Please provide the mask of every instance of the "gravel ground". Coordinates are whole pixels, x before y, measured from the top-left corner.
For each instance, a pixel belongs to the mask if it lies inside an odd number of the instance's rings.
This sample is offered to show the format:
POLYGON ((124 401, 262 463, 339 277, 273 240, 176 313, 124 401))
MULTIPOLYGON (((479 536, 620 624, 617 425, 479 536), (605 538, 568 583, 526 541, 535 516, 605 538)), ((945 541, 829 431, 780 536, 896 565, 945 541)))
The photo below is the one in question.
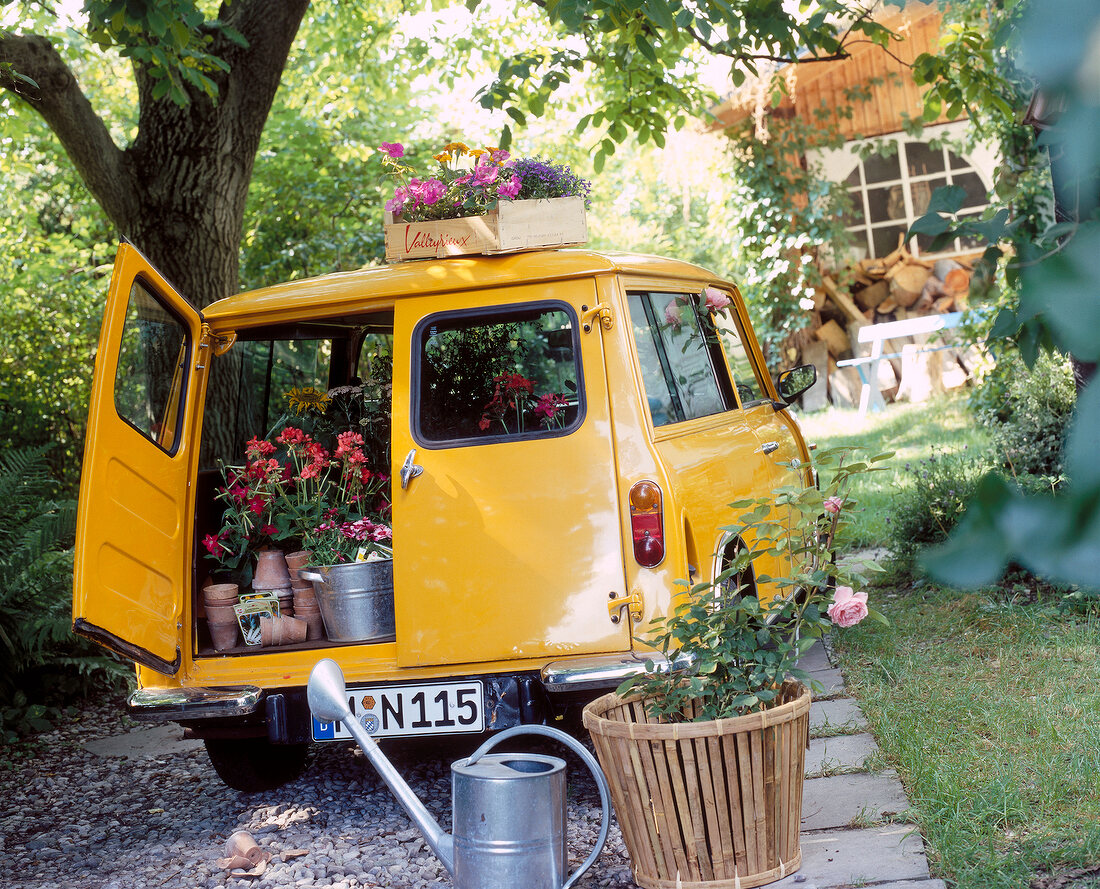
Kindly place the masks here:
MULTIPOLYGON (((214 776, 202 747, 173 745, 169 751, 129 759, 92 753, 84 744, 139 727, 125 720, 120 699, 95 706, 55 730, 0 753, 0 886, 16 889, 50 887, 65 889, 212 889, 216 887, 392 887, 398 889, 452 886, 448 875, 359 749, 345 744, 316 745, 305 775, 276 791, 248 794, 229 789, 214 776), (240 878, 217 866, 226 838, 237 829, 247 829, 273 857, 261 877, 240 878), (303 849, 306 854, 283 861, 279 853, 303 849)), ((450 829, 449 765, 463 750, 421 749, 390 754, 396 766, 445 829, 450 829)), ((545 749, 568 760, 568 844, 571 871, 588 855, 599 828, 599 796, 584 764, 565 750, 545 749)), ((620 833, 613 820, 607 846, 577 887, 634 887, 620 833)))

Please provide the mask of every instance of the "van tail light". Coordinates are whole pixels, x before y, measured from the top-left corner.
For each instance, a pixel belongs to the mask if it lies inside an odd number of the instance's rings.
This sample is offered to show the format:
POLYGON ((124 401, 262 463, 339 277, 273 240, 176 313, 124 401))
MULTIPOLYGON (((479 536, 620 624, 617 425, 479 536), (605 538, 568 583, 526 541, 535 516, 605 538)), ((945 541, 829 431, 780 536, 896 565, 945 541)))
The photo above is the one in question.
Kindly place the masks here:
POLYGON ((663 531, 663 501, 661 489, 652 481, 644 480, 633 485, 629 493, 630 518, 634 556, 640 566, 651 568, 663 562, 665 551, 663 531))

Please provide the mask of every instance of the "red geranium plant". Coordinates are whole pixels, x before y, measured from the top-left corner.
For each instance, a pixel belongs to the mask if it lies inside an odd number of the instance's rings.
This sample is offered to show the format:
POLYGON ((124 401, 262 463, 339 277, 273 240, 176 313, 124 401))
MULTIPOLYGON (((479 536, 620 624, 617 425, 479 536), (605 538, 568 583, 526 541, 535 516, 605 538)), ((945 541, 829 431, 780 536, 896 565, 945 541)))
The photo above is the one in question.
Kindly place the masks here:
POLYGON ((371 469, 363 450, 364 440, 358 432, 348 431, 336 435, 336 446, 331 452, 302 428, 287 425, 271 441, 253 438, 246 447, 246 465, 223 468, 224 483, 215 496, 225 504, 221 529, 202 540, 209 556, 225 568, 234 571, 247 570, 249 553, 269 545, 290 545, 311 550, 314 564, 332 564, 355 559, 363 550, 389 557, 392 534, 388 521, 388 477, 371 469))

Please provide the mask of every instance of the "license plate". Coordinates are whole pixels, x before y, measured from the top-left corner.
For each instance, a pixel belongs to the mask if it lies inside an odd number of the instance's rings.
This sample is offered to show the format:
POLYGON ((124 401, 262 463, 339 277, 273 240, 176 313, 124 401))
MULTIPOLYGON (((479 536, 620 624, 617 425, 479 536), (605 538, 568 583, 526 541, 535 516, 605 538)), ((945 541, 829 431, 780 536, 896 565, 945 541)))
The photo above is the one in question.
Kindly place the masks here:
MULTIPOLYGON (((482 681, 473 680, 461 682, 351 688, 347 690, 350 711, 372 737, 395 737, 483 732, 484 728, 484 691, 482 681)), ((315 715, 312 719, 312 736, 315 741, 352 739, 352 735, 342 721, 322 722, 315 715)))

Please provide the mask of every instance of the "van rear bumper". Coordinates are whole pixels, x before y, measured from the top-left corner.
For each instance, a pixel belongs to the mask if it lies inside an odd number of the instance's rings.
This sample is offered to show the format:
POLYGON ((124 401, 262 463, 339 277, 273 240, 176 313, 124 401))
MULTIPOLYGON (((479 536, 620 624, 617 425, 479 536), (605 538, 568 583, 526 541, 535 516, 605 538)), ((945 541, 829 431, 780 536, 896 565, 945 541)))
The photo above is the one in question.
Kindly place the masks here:
MULTIPOLYGON (((646 671, 646 660, 653 662, 658 672, 668 669, 668 661, 662 654, 655 652, 640 654, 632 652, 565 659, 552 662, 543 667, 540 674, 541 683, 549 694, 559 694, 602 690, 611 691, 625 680, 646 671)), ((690 659, 683 655, 672 663, 676 669, 682 669, 690 665, 690 659)))
POLYGON ((149 722, 177 722, 240 717, 250 715, 261 710, 265 691, 257 686, 165 688, 157 687, 140 689, 131 694, 127 702, 128 713, 135 720, 149 722))

